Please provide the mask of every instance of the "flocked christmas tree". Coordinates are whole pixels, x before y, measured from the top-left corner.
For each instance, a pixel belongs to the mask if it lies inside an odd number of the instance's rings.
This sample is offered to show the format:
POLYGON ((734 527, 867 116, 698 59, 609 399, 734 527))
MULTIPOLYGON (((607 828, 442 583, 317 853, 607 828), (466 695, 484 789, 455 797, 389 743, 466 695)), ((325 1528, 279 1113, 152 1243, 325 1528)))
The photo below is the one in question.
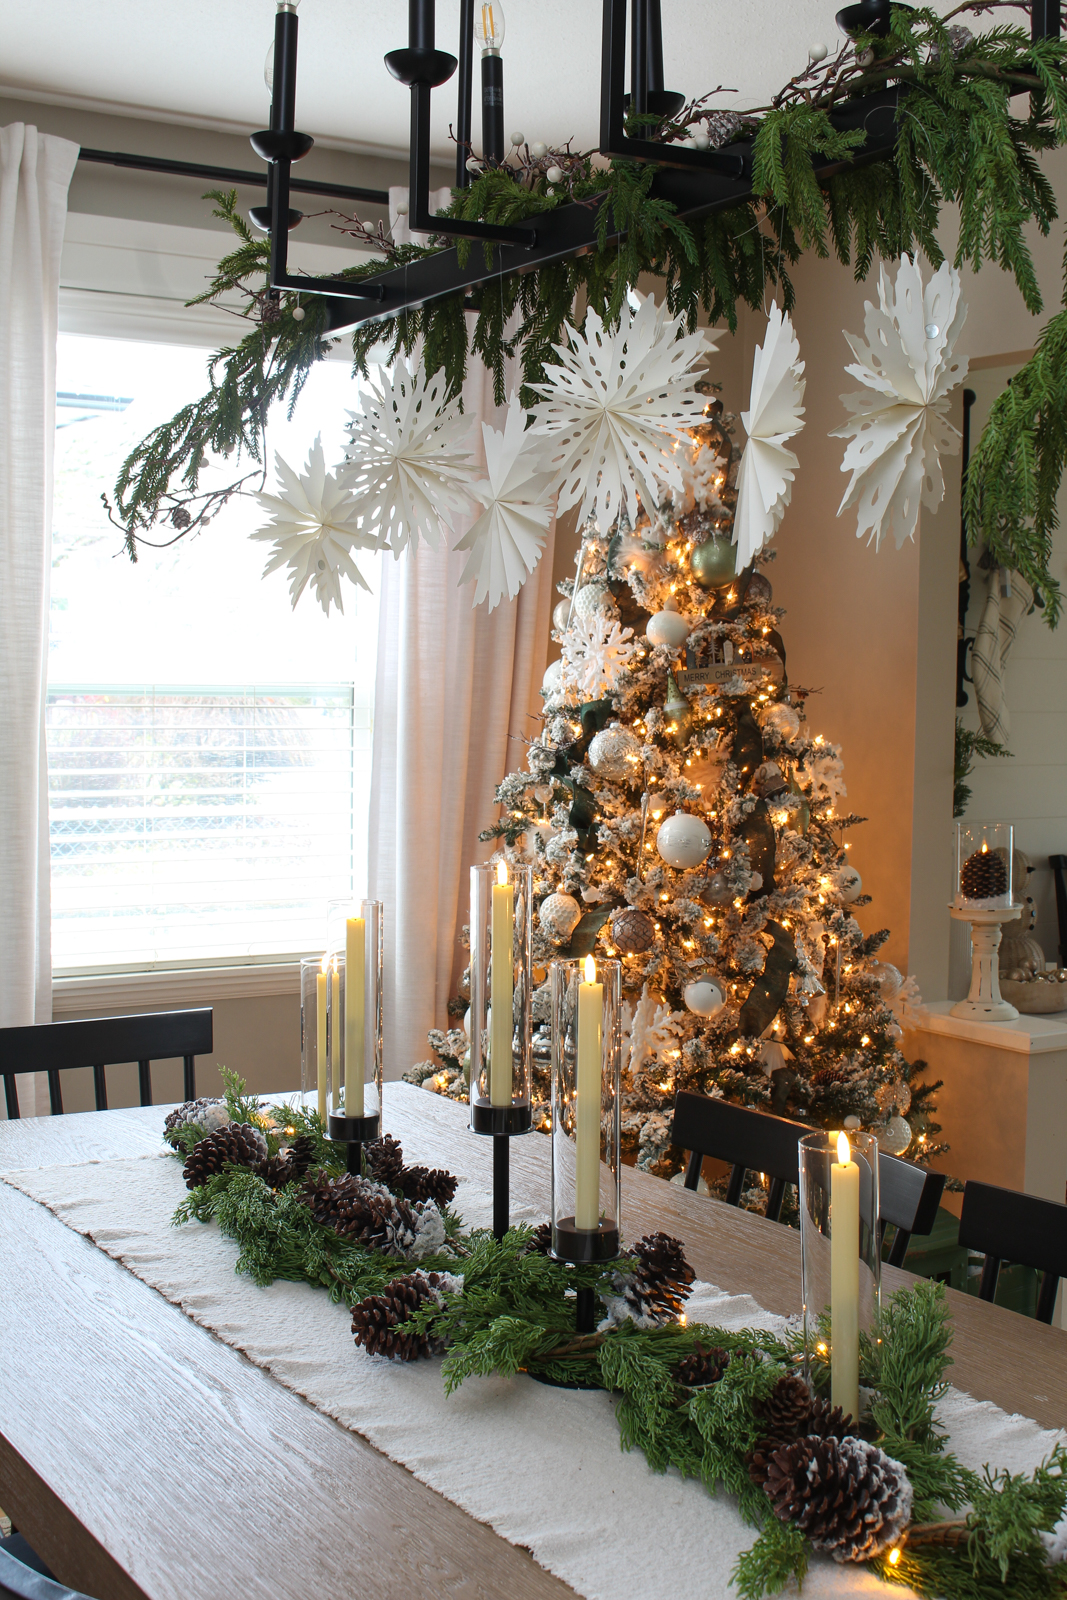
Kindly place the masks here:
MULTIPOLYGON (((706 391, 702 416, 680 451, 681 481, 631 523, 625 504, 610 527, 584 522, 576 581, 565 580, 553 621, 563 655, 545 674, 543 728, 527 749, 527 770, 510 773, 496 791, 502 818, 489 834, 509 861, 535 864, 535 1124, 548 1126, 549 1010, 547 968, 554 956, 620 956, 625 1004, 623 1140, 628 1159, 664 1176, 680 1169, 682 1154, 669 1139, 674 1094, 684 1087, 818 1125, 872 1128, 886 1150, 917 1157, 937 1152, 929 1086, 918 1083, 899 1049, 900 1023, 888 1001, 902 992, 902 974, 876 958, 889 930, 864 935, 853 912, 868 902, 842 836, 862 819, 848 813, 840 750, 809 730, 803 690, 789 684, 784 639, 761 552, 737 574, 733 532, 740 462, 731 418, 706 391)), ((463 1032, 454 1029, 429 1036, 440 1061, 418 1064, 407 1077, 457 1097, 465 1095, 463 1032)), ((467 1007, 463 993, 452 1006, 458 1017, 467 1007)))

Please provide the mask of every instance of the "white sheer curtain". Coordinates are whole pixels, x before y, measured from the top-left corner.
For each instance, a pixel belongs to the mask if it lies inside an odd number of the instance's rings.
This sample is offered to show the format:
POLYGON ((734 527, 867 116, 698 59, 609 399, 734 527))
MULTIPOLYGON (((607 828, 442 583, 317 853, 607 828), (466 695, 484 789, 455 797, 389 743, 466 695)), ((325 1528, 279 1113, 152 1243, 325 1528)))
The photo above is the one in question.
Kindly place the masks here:
POLYGON ((51 506, 59 272, 69 185, 79 146, 18 122, 0 130, 0 1027, 51 1021, 51 980, 48 811, 44 721, 51 544, 51 506))
MULTIPOLYGON (((393 1078, 428 1055, 427 1029, 447 1025, 446 1004, 466 963, 460 932, 469 920, 469 866, 490 853, 477 835, 498 816, 492 793, 507 771, 524 764, 523 739, 534 736, 549 639, 554 526, 539 564, 513 602, 472 610, 473 585, 457 586, 466 557, 451 550, 468 523, 458 524, 455 536, 442 529, 442 548, 404 554, 383 571, 375 700, 370 815, 370 895, 386 902, 386 1074, 393 1078)), ((473 422, 504 423, 493 403, 491 374, 472 360, 464 388, 464 410, 473 422)), ((392 190, 394 238, 410 237, 396 223, 396 203, 407 191, 392 190)), ((449 190, 431 197, 431 209, 447 204, 449 190)))

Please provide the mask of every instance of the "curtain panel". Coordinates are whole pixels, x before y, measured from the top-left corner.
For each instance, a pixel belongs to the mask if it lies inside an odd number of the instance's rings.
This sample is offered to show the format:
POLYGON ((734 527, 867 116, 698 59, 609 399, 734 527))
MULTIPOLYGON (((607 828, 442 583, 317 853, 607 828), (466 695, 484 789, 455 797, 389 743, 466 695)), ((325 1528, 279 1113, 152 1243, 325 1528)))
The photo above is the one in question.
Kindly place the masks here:
MULTIPOLYGON (((468 961, 462 933, 469 920, 469 868, 492 852, 477 836, 497 819, 494 790, 508 771, 524 764, 524 744, 538 731, 553 598, 551 582, 555 525, 551 524, 542 558, 514 601, 472 609, 473 585, 458 587, 466 556, 452 549, 474 518, 458 521, 454 534, 443 528, 439 549, 421 548, 383 564, 375 700, 369 831, 370 895, 385 902, 386 934, 385 1074, 394 1078, 429 1055, 426 1030, 450 1025, 445 1008, 468 961)), ((481 421, 502 429, 505 413, 494 406, 491 375, 478 360, 471 360, 463 392, 464 411, 474 424, 475 449, 484 472, 481 421)), ((394 188, 389 194, 394 240, 411 238, 395 207, 408 191, 394 188)), ((431 209, 443 209, 451 195, 447 189, 431 196, 431 209)), ((508 375, 509 386, 517 381, 517 361, 508 375)))

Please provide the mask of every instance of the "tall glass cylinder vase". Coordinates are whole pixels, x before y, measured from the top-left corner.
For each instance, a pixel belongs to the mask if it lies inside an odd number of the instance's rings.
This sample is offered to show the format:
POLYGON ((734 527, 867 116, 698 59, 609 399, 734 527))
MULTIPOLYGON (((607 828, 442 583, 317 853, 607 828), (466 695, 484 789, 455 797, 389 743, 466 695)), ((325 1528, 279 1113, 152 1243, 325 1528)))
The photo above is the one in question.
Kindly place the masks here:
POLYGON ((329 968, 329 1078, 328 1137, 350 1145, 373 1141, 381 1136, 381 1099, 383 1056, 382 989, 384 946, 382 901, 361 901, 358 914, 345 918, 344 954, 332 957, 329 968))
POLYGON ((551 1231, 552 1253, 561 1260, 584 1263, 614 1259, 619 1254, 621 1181, 620 1134, 621 1029, 620 1024, 621 962, 614 960, 595 961, 588 959, 552 962, 552 1198, 551 1231))
POLYGON ((300 968, 301 1022, 301 1105, 307 1111, 317 1111, 325 1129, 327 1114, 329 1086, 328 1027, 329 963, 327 957, 302 957, 300 968))
POLYGON ((470 1126, 475 1133, 500 1136, 527 1133, 531 1127, 531 1000, 532 970, 531 953, 533 868, 500 863, 496 866, 479 864, 471 868, 470 950, 470 1126))
POLYGON ((823 1388, 829 1370, 830 1400, 854 1419, 859 1419, 859 1366, 861 1333, 877 1341, 880 1310, 880 1270, 878 1152, 877 1140, 870 1134, 818 1131, 800 1138, 799 1150, 805 1376, 812 1389, 823 1388))

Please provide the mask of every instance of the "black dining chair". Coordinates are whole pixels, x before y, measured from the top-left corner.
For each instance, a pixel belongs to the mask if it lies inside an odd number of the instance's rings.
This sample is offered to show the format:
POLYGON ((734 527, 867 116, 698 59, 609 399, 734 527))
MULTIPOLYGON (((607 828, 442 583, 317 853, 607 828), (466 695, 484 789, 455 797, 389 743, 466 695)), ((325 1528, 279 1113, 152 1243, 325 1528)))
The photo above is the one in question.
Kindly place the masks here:
POLYGON ((970 1180, 965 1183, 959 1230, 959 1245, 985 1255, 978 1296, 988 1302, 994 1301, 1001 1264, 1006 1261, 1035 1269, 1043 1274, 1038 1294, 1036 1319, 1051 1324, 1060 1279, 1067 1276, 1067 1205, 970 1180))
MULTIPOLYGON (((779 1220, 787 1184, 799 1185, 799 1138, 815 1130, 808 1126, 720 1100, 683 1091, 676 1095, 673 1142, 689 1152, 684 1186, 695 1191, 705 1155, 732 1163, 725 1203, 736 1206, 740 1203, 746 1169, 764 1173, 771 1177, 766 1213, 769 1220, 779 1220)), ((912 1234, 928 1234, 934 1226, 946 1177, 879 1151, 879 1210, 882 1241, 889 1225, 897 1229, 888 1259, 891 1265, 902 1265, 912 1234)))
POLYGON ((137 1061, 141 1106, 152 1106, 151 1061, 183 1057, 184 1069, 184 1098, 196 1099, 195 1058, 213 1049, 213 1011, 209 1008, 73 1021, 0 1029, 0 1075, 4 1080, 8 1119, 20 1118, 16 1074, 46 1071, 48 1075, 51 1115, 63 1113, 61 1071, 88 1068, 93 1072, 96 1110, 108 1109, 105 1066, 137 1061))
POLYGON ((91 1598, 56 1581, 19 1534, 13 1534, 0 1541, 0 1600, 91 1600, 91 1598))

